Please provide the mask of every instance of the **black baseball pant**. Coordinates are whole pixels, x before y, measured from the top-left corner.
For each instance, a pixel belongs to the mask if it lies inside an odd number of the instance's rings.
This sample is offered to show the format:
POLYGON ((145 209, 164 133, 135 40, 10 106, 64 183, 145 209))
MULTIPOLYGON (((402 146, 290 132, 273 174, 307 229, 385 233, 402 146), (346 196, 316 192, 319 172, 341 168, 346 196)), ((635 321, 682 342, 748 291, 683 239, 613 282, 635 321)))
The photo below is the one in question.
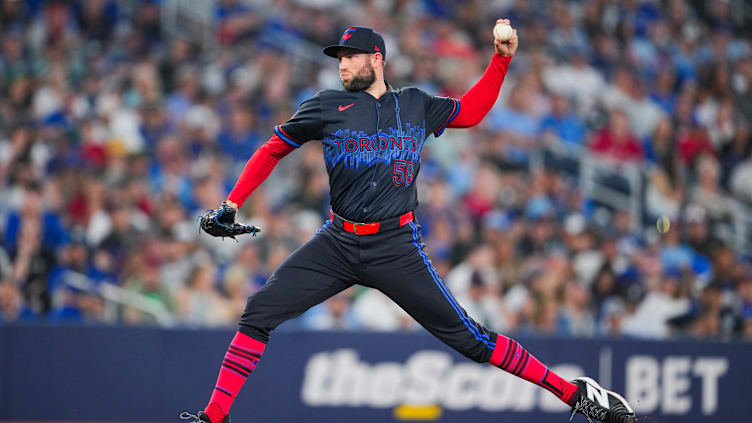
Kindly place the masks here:
POLYGON ((370 235, 358 235, 345 231, 339 218, 335 218, 333 223, 329 220, 310 241, 298 249, 282 262, 263 287, 248 299, 247 306, 239 324, 239 330, 246 335, 266 343, 272 330, 284 321, 298 316, 307 310, 356 283, 379 290, 395 302, 428 331, 459 352, 478 363, 488 362, 495 346, 496 334, 474 321, 456 301, 438 275, 424 249, 419 225, 415 221, 370 235))

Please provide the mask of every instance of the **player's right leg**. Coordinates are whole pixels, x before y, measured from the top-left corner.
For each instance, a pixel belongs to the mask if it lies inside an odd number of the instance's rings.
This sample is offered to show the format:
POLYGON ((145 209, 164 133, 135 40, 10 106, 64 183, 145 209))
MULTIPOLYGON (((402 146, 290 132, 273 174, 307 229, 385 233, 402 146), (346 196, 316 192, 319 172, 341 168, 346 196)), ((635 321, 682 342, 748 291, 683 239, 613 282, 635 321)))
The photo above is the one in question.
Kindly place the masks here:
POLYGON ((448 345, 472 360, 481 363, 488 363, 546 389, 573 408, 573 413, 578 412, 607 423, 630 423, 635 421, 634 414, 625 401, 617 394, 601 389, 593 380, 577 379, 571 382, 560 377, 514 340, 501 334, 497 334, 472 319, 458 303, 440 278, 423 248, 419 226, 412 222, 408 225, 372 238, 364 238, 363 243, 370 247, 369 254, 374 259, 367 263, 364 272, 364 283, 380 290, 393 300, 427 330, 448 345))
POLYGON ((218 378, 207 407, 195 416, 184 412, 185 418, 193 418, 195 422, 220 423, 227 420, 230 408, 246 379, 255 368, 264 351, 270 332, 283 322, 301 314, 310 308, 352 285, 357 278, 353 268, 350 254, 357 254, 357 248, 347 245, 348 239, 339 237, 325 226, 313 239, 298 249, 282 262, 262 288, 249 298, 237 332, 231 342, 221 364, 218 378))

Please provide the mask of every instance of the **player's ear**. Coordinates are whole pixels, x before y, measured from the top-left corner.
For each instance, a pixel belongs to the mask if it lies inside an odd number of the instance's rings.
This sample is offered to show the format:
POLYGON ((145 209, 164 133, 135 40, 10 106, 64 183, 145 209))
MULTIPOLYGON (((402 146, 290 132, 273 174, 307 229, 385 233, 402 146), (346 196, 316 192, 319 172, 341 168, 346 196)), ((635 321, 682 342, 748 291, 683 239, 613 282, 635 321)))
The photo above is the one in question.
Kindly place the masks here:
POLYGON ((384 62, 383 55, 379 52, 375 52, 377 53, 372 53, 373 64, 376 65, 380 63, 382 68, 384 66, 384 62))

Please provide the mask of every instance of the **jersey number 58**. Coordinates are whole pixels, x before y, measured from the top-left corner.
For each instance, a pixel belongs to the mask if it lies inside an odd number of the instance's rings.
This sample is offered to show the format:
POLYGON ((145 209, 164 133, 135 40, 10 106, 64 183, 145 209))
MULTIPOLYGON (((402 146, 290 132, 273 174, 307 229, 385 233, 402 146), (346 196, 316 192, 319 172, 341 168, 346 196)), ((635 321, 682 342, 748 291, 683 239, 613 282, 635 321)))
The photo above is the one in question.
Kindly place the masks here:
POLYGON ((411 186, 414 176, 414 163, 403 160, 396 159, 394 162, 394 170, 393 183, 397 186, 403 185, 407 187, 411 186))

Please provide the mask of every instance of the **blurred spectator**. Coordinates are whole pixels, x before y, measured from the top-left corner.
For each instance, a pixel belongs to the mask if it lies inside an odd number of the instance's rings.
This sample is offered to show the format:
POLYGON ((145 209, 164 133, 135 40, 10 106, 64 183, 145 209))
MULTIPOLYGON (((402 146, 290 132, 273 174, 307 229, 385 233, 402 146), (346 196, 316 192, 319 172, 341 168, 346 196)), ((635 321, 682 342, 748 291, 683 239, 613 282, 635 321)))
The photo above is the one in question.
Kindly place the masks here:
POLYGON ((643 337, 665 338, 670 334, 669 319, 685 314, 689 310, 690 302, 683 294, 680 282, 680 274, 676 271, 671 271, 663 275, 662 280, 650 281, 652 286, 633 314, 625 318, 623 324, 623 330, 625 334, 643 337))
POLYGON ((653 90, 650 95, 651 100, 660 106, 666 114, 673 115, 676 99, 676 75, 670 70, 666 69, 661 71, 656 78, 653 90))
POLYGON ((93 0, 82 3, 84 4, 73 4, 73 12, 80 32, 89 39, 93 39, 104 43, 108 42, 112 36, 116 23, 118 11, 118 5, 113 1, 97 0, 93 0))
POLYGON ((738 285, 738 292, 741 302, 741 310, 740 314, 742 321, 742 332, 745 338, 752 341, 752 278, 747 277, 738 285))
POLYGON ((215 287, 216 270, 214 266, 206 262, 197 264, 190 276, 186 285, 177 295, 177 310, 178 314, 186 324, 197 326, 216 326, 229 324, 230 310, 226 299, 222 297, 215 287))
POLYGON ((722 222, 727 221, 732 212, 727 199, 728 195, 723 189, 720 184, 721 171, 720 166, 715 157, 708 155, 703 155, 698 159, 697 166, 697 182, 690 196, 692 203, 702 208, 712 222, 722 222))
POLYGON ((644 160, 644 152, 641 145, 630 129, 626 114, 619 109, 615 109, 610 114, 608 125, 594 136, 591 142, 590 147, 594 152, 617 162, 627 161, 628 162, 638 162, 644 160))
POLYGON ((731 173, 729 185, 730 185, 730 189, 735 198, 745 202, 750 205, 752 205, 752 184, 749 183, 752 177, 752 149, 750 149, 746 160, 738 164, 731 173))
POLYGON ((524 80, 518 82, 511 91, 507 106, 492 111, 489 117, 493 128, 503 134, 503 144, 499 152, 506 161, 515 166, 524 166, 529 159, 529 155, 534 143, 534 138, 538 132, 540 126, 539 119, 533 112, 533 101, 537 87, 532 84, 525 84, 524 80))
POLYGON ((258 137, 253 128, 253 115, 247 110, 240 108, 231 112, 230 118, 226 129, 218 134, 217 141, 223 153, 236 160, 245 160, 250 157, 258 146, 258 137))
POLYGON ((684 203, 685 197, 684 178, 680 171, 679 164, 675 156, 671 154, 660 156, 660 162, 650 170, 649 178, 646 189, 645 208, 650 220, 652 221, 663 215, 675 220, 679 216, 681 208, 684 203))
POLYGON ((720 157, 720 161, 722 173, 721 180, 721 184, 724 189, 729 190, 729 182, 732 172, 739 164, 743 162, 750 152, 750 142, 751 136, 749 122, 741 121, 739 126, 732 141, 723 146, 720 157))
POLYGON ((16 285, 11 280, 3 280, 0 284, 0 323, 8 323, 27 320, 36 320, 39 315, 26 306, 20 291, 16 285))
POLYGON ((34 238, 38 238, 41 248, 51 252, 66 241, 67 235, 59 216, 51 210, 44 210, 44 200, 39 186, 32 184, 25 188, 22 206, 8 216, 4 233, 6 238, 4 244, 12 253, 23 247, 23 243, 32 238, 31 231, 34 238))
POLYGON ((696 159, 702 155, 707 154, 715 156, 716 152, 709 138, 707 129, 700 126, 694 126, 679 133, 677 142, 680 155, 684 164, 691 169, 695 167, 696 159))
POLYGON ((559 314, 558 331, 561 334, 571 336, 592 336, 595 332, 594 317, 590 311, 589 302, 589 293, 587 289, 575 281, 569 281, 562 287, 563 295, 562 306, 559 314))
POLYGON ((134 250, 129 255, 123 273, 123 288, 144 298, 141 309, 131 306, 124 308, 122 317, 123 321, 129 324, 156 324, 159 320, 155 313, 174 311, 174 299, 170 294, 166 287, 162 285, 159 276, 157 264, 152 257, 147 257, 146 252, 134 250), (147 302, 153 304, 150 306, 143 306, 147 302), (144 308, 148 307, 149 311, 144 308))
POLYGON ((584 139, 586 128, 583 122, 576 114, 570 112, 567 99, 561 96, 555 96, 552 101, 551 113, 543 118, 541 125, 541 131, 551 133, 567 144, 580 145, 584 144, 584 139))
POLYGON ((584 50, 573 50, 571 54, 571 61, 564 61, 558 65, 548 66, 544 68, 542 75, 545 86, 557 95, 576 100, 576 109, 580 116, 587 116, 597 104, 597 97, 602 94, 605 84, 604 75, 592 67, 584 50))

